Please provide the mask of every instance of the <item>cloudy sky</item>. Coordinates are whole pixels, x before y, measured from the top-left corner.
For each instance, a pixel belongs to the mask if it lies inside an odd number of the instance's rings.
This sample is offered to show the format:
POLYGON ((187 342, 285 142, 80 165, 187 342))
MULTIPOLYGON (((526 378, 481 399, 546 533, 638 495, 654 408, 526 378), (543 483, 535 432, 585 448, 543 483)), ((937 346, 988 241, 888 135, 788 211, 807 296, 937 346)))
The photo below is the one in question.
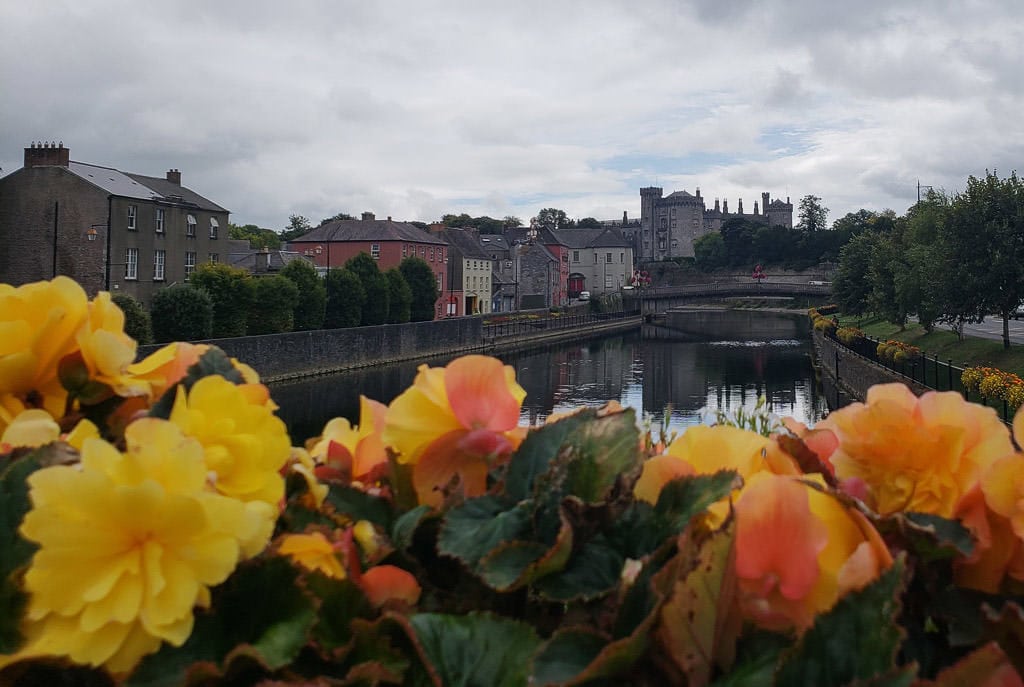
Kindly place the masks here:
POLYGON ((573 218, 639 216, 639 187, 652 185, 728 199, 732 210, 741 197, 748 213, 763 190, 777 197, 821 196, 832 220, 858 208, 907 210, 922 183, 955 192, 986 168, 1009 174, 1024 158, 1024 7, 1019 0, 859 0, 628 0, 464 2, 196 0, 152 3, 134 0, 0 1, 0 166, 6 174, 21 168, 23 149, 33 141, 64 141, 74 160, 155 176, 178 167, 185 185, 231 210, 233 222, 282 229, 294 213, 315 223, 340 211, 431 222, 447 212, 528 218, 544 207, 562 208, 573 218))

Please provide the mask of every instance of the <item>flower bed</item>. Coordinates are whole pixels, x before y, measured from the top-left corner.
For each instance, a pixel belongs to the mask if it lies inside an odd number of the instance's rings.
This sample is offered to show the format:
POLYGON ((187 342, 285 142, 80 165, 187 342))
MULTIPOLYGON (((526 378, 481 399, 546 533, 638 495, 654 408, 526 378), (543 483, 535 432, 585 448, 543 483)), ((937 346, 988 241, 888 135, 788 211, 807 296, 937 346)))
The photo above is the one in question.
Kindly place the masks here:
MULTIPOLYGON (((337 417, 311 439, 288 437, 268 391, 251 369, 211 346, 174 343, 135 364, 135 343, 123 333, 123 317, 105 293, 90 301, 74 281, 61 278, 15 288, 0 285, 0 572, 0 684, 68 684, 491 685, 618 684, 1021 684, 1020 593, 1024 579, 1024 460, 994 412, 949 392, 914 397, 902 384, 883 385, 810 429, 790 420, 716 417, 717 425, 693 427, 677 438, 639 427, 634 413, 615 404, 554 416, 538 427, 517 426, 524 393, 511 369, 492 357, 466 355, 439 369, 422 365, 412 386, 386 406, 363 397, 358 425, 337 417)), ((1024 414, 1013 429, 1024 436, 1024 414)))
POLYGON ((902 363, 913 362, 921 357, 921 351, 918 347, 902 342, 894 340, 889 340, 878 344, 876 352, 879 359, 897 363, 902 363))
POLYGON ((980 366, 966 368, 961 376, 961 381, 965 390, 978 393, 985 398, 989 399, 1004 400, 1013 409, 1019 408, 1024 402, 1024 381, 1018 375, 990 367, 980 366))

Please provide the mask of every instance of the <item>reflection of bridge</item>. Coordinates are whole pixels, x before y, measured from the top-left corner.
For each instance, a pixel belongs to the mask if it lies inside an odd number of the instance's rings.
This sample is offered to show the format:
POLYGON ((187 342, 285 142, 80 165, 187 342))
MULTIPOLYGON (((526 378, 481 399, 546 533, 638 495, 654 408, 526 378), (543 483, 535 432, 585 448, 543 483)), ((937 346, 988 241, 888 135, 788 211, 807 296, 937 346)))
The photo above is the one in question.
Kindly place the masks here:
POLYGON ((672 307, 685 304, 695 299, 734 297, 764 297, 829 296, 831 292, 831 285, 826 283, 782 283, 772 282, 766 283, 722 282, 720 283, 694 284, 681 286, 645 288, 639 291, 643 314, 661 313, 672 307))

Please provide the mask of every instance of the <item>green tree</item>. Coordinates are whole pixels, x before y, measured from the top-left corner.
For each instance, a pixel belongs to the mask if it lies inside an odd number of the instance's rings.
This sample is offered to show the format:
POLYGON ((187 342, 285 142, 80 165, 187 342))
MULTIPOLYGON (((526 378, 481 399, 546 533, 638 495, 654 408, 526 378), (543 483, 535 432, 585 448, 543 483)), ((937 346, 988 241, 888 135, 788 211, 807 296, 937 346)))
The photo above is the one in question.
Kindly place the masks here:
POLYGON ((575 224, 569 218, 563 210, 554 208, 544 208, 539 211, 536 219, 539 226, 552 230, 558 230, 572 227, 575 224))
POLYGON ((380 271, 375 260, 368 253, 362 252, 345 262, 344 268, 354 273, 358 278, 363 288, 365 295, 365 300, 362 308, 360 325, 364 326, 384 324, 388 321, 389 301, 389 289, 387 279, 380 271))
POLYGON ((310 222, 307 218, 301 215, 289 215, 289 225, 278 234, 281 241, 285 242, 290 241, 307 233, 312 229, 310 222))
POLYGON ((872 232, 866 232, 853 237, 841 250, 837 269, 833 277, 832 292, 836 303, 843 313, 860 317, 870 310, 871 283, 867 277, 871 262, 871 258, 878 236, 872 232))
POLYGON ((281 246, 281 238, 273 231, 269 229, 264 229, 252 224, 248 224, 240 226, 229 223, 228 235, 230 239, 241 240, 248 240, 251 248, 259 249, 266 248, 272 250, 279 250, 281 246))
POLYGON ((319 330, 324 324, 327 297, 326 290, 323 280, 319 277, 314 266, 305 260, 301 259, 293 259, 280 271, 281 275, 291 280, 298 287, 299 299, 294 311, 294 331, 319 330))
POLYGON ((149 312, 143 307, 141 303, 131 296, 120 294, 112 297, 112 302, 121 309, 125 317, 124 329, 125 333, 141 345, 153 343, 153 337, 152 324, 149 312))
POLYGON ((294 311, 299 299, 299 288, 289 279, 279 274, 255 279, 255 296, 253 304, 249 312, 248 332, 252 335, 280 333, 292 331, 294 320, 294 311))
POLYGON ((592 217, 587 217, 579 220, 576 224, 576 228, 587 229, 601 229, 603 226, 600 221, 592 217))
POLYGON ((401 261, 399 269, 409 285, 411 289, 413 297, 410 316, 412 322, 434 320, 436 300, 440 296, 436 278, 428 263, 420 258, 410 256, 401 261))
POLYGON ((502 219, 503 228, 508 229, 512 228, 516 228, 522 226, 522 222, 520 218, 510 215, 506 216, 502 219))
POLYGON ((713 271, 725 265, 727 261, 726 249, 724 239, 719 232, 712 231, 697 238, 694 242, 695 263, 698 269, 703 272, 713 271))
POLYGON ((346 213, 337 213, 336 215, 326 218, 321 221, 318 226, 321 226, 330 222, 346 220, 355 220, 355 217, 346 213))
POLYGON ((213 322, 213 303, 209 295, 205 291, 186 284, 178 284, 158 290, 152 300, 150 308, 154 338, 158 344, 178 340, 191 341, 211 338, 213 322))
POLYGON ((829 210, 821 205, 821 198, 813 195, 807 195, 802 198, 799 203, 798 214, 799 219, 798 228, 805 232, 810 233, 822 231, 828 228, 827 221, 827 217, 829 210))
POLYGON ((246 270, 232 267, 223 263, 204 263, 197 268, 190 278, 190 283, 195 287, 205 290, 209 295, 213 304, 213 322, 212 337, 219 338, 244 336, 247 332, 248 313, 254 297, 254 289, 253 278, 246 270))
POLYGON ((474 220, 471 216, 465 213, 457 214, 447 214, 443 215, 441 221, 445 226, 454 228, 465 227, 469 227, 473 226, 474 220))
POLYGON ((359 326, 362 316, 362 311, 366 296, 359 278, 356 274, 346 269, 336 268, 329 271, 325 280, 325 284, 327 296, 325 320, 324 328, 342 328, 359 326))
POLYGON ((389 308, 388 323, 404 323, 410 321, 413 292, 398 267, 386 270, 385 275, 388 281, 389 291, 389 308))

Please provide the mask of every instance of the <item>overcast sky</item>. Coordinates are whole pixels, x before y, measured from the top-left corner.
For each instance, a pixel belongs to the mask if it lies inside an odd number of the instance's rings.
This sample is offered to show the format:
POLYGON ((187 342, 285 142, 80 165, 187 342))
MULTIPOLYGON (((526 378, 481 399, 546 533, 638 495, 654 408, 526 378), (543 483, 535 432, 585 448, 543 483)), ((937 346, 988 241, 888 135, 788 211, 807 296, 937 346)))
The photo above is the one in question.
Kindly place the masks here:
POLYGON ((669 192, 699 187, 710 205, 717 196, 750 211, 763 190, 777 197, 819 195, 833 219, 860 208, 903 212, 916 200, 917 182, 955 192, 988 167, 1005 176, 1024 160, 1024 10, 1021 0, 877 1, 784 0, 409 2, 270 1, 0 0, 0 165, 5 175, 22 167, 23 149, 33 141, 64 141, 74 160, 155 176, 178 167, 184 185, 231 210, 233 222, 282 229, 294 213, 315 223, 340 211, 431 222, 450 212, 528 219, 544 207, 562 208, 572 217, 639 217, 639 187, 656 184, 669 192))

